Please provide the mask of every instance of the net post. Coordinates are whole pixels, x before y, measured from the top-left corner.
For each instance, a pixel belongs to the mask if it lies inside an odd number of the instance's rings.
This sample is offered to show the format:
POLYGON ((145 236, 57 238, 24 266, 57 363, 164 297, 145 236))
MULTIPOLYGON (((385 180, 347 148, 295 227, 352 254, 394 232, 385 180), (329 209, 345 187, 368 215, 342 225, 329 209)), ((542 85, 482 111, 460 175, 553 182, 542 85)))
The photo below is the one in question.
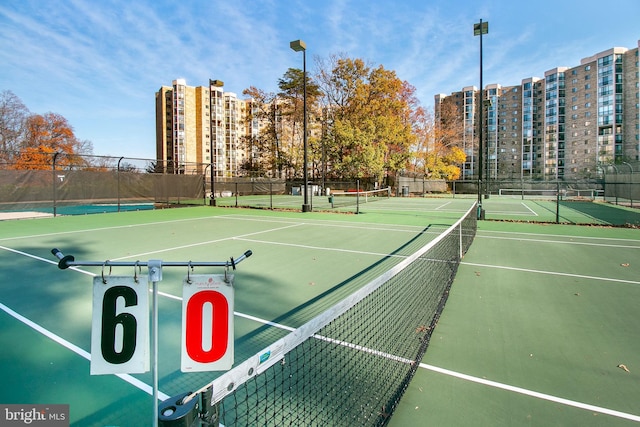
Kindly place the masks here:
POLYGON ((219 427, 220 423, 220 401, 212 405, 213 387, 209 386, 207 389, 199 393, 198 398, 200 409, 199 413, 200 423, 196 426, 201 427, 219 427))
POLYGON ((198 400, 194 399, 185 402, 183 399, 191 393, 187 392, 170 398, 160 403, 158 407, 158 412, 156 421, 160 427, 189 427, 193 426, 197 419, 198 409, 198 400))
POLYGON ((458 255, 460 261, 461 259, 462 261, 464 248, 463 247, 463 231, 464 227, 463 226, 464 222, 461 222, 458 228, 458 235, 459 239, 458 241, 459 251, 458 255))
POLYGON ((360 183, 358 179, 356 182, 356 214, 359 214, 359 209, 360 201, 359 203, 360 191, 360 183))

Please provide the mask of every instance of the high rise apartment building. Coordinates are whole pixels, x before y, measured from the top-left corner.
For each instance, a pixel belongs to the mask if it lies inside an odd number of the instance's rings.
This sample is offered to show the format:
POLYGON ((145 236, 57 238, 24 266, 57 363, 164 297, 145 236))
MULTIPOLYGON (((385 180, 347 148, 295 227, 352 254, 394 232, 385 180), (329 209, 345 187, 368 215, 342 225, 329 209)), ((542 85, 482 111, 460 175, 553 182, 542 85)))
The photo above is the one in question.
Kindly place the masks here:
POLYGON ((479 107, 483 107, 483 175, 491 179, 580 179, 594 177, 607 165, 626 164, 640 162, 640 96, 638 42, 638 47, 631 49, 616 47, 583 59, 579 65, 571 68, 559 67, 546 71, 543 78, 531 77, 523 79, 517 86, 486 85, 481 95, 476 86, 466 87, 449 95, 439 94, 435 96, 435 114, 439 119, 444 102, 454 104, 463 124, 461 144, 468 157, 461 173, 464 180, 478 177, 478 134, 479 107))
POLYGON ((157 165, 165 172, 183 174, 202 173, 212 173, 207 169, 213 165, 213 174, 218 177, 236 176, 241 166, 249 154, 242 144, 243 136, 257 133, 251 121, 244 120, 252 104, 250 100, 240 100, 233 92, 224 92, 223 83, 217 80, 210 80, 209 86, 189 87, 183 79, 173 80, 172 86, 162 86, 156 94, 156 148, 157 158, 161 164, 157 165))

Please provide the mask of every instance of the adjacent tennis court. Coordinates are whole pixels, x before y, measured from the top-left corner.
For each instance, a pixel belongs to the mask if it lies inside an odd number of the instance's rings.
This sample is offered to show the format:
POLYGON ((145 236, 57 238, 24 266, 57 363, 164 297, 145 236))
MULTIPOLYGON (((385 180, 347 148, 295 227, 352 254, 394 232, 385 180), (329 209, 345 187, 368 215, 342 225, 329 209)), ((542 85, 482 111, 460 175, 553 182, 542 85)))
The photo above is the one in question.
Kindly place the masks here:
POLYGON ((640 265, 637 260, 640 243, 639 230, 604 227, 578 227, 567 225, 537 225, 481 221, 474 243, 461 264, 446 307, 436 329, 425 357, 398 410, 391 419, 391 426, 416 425, 463 425, 486 426, 538 425, 623 426, 638 425, 640 414, 637 398, 640 392, 640 342, 637 329, 640 319, 637 303, 640 296, 640 265))
MULTIPOLYGON (((237 267, 235 273, 235 360, 237 364, 290 333, 405 260, 459 219, 474 204, 472 199, 389 198, 365 205, 360 215, 198 207, 0 222, 0 261, 4 264, 0 315, 3 373, 2 403, 69 403, 72 426, 105 425, 135 426, 152 424, 151 374, 89 376, 92 309, 92 281, 95 276, 134 276, 135 268, 74 267, 62 272, 50 252, 54 246, 78 260, 129 261, 222 261, 251 250, 254 254, 237 267)), ((390 423, 394 425, 511 425, 518 424, 547 425, 546 420, 562 420, 555 424, 626 425, 640 420, 635 398, 640 390, 637 330, 640 265, 634 264, 635 252, 640 246, 640 231, 633 229, 518 224, 506 222, 481 221, 475 242, 461 264, 448 301, 421 366, 390 423)), ((159 288, 159 400, 194 390, 213 381, 220 373, 181 373, 180 368, 182 283, 187 274, 221 272, 221 268, 164 268, 159 288)), ((484 202, 488 219, 499 212, 492 199, 484 202)), ((507 208, 515 216, 528 210, 515 204, 507 208)), ((424 333, 420 324, 411 333, 424 333)), ((371 411, 378 414, 385 410, 382 406, 371 411)))

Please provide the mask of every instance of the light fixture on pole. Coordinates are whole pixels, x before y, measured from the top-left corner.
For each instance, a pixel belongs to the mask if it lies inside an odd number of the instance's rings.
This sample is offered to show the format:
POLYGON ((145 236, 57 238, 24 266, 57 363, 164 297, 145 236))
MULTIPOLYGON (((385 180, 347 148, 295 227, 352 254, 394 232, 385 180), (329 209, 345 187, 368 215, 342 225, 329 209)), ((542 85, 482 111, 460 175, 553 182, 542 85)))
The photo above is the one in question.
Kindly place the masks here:
POLYGON ((479 91, 480 95, 479 108, 479 138, 478 161, 478 219, 483 219, 484 215, 484 212, 482 208, 482 187, 483 151, 483 111, 484 107, 483 102, 483 54, 482 35, 488 33, 488 22, 483 22, 481 18, 479 23, 474 25, 474 36, 480 36, 480 87, 479 91))
POLYGON ((308 199, 308 183, 307 168, 308 164, 307 145, 307 97, 306 82, 307 78, 306 73, 306 45, 304 41, 300 40, 290 41, 290 48, 297 52, 303 51, 303 128, 303 185, 303 199, 302 212, 307 212, 311 211, 310 205, 308 199))

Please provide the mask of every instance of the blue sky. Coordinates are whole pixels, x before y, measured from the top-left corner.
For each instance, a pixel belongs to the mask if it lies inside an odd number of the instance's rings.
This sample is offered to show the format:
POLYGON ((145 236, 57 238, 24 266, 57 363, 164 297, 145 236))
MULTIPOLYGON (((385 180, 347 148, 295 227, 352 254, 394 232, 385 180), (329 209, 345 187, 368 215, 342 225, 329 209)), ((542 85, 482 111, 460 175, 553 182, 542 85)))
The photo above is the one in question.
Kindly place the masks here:
POLYGON ((198 0, 188 1, 144 0, 4 0, 0 5, 0 91, 12 90, 33 113, 55 112, 67 118, 79 139, 92 141, 95 154, 132 157, 155 158, 155 91, 181 77, 191 86, 207 85, 209 78, 225 81, 225 90, 240 94, 252 85, 267 91, 277 91, 277 81, 289 67, 302 68, 302 55, 289 49, 289 42, 300 38, 307 43, 307 69, 313 72, 315 55, 324 58, 340 53, 395 71, 398 77, 414 85, 424 107, 432 107, 434 94, 455 92, 465 86, 479 85, 479 38, 473 36, 473 24, 482 19, 489 22, 489 34, 483 37, 484 83, 519 84, 524 77, 543 77, 545 71, 560 66, 576 67, 581 59, 613 47, 636 48, 640 37, 640 0, 543 0, 528 2, 509 0, 252 0, 198 0))

